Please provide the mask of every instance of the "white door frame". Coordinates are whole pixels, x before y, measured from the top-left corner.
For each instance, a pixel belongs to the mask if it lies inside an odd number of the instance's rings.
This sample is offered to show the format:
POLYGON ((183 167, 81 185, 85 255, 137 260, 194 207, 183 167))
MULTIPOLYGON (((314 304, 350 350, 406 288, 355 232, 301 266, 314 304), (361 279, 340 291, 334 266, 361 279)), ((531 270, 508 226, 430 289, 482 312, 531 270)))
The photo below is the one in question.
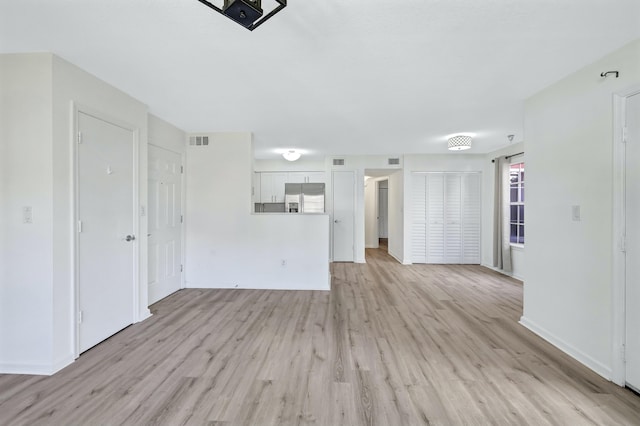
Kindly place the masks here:
POLYGON ((355 233, 356 223, 357 195, 357 174, 355 170, 331 170, 332 190, 331 196, 332 210, 330 219, 331 235, 331 260, 334 261, 334 247, 335 243, 334 232, 334 220, 335 204, 334 202, 335 190, 334 191, 335 183, 334 175, 336 172, 341 173, 352 173, 354 185, 353 190, 354 195, 353 200, 352 234, 353 232, 352 241, 353 241, 352 248, 352 253, 353 261, 355 264, 356 258, 356 231, 355 233))
POLYGON ((72 307, 73 311, 70 316, 72 323, 73 346, 74 360, 80 356, 80 325, 78 316, 79 310, 79 234, 78 230, 79 210, 79 161, 78 142, 80 137, 79 122, 79 114, 82 113, 132 132, 133 136, 133 223, 132 231, 135 236, 133 255, 133 285, 131 290, 133 294, 132 318, 135 323, 141 319, 138 311, 140 282, 139 275, 140 253, 139 244, 142 239, 140 235, 140 219, 138 213, 139 205, 139 129, 132 125, 110 116, 90 107, 72 101, 71 106, 72 128, 70 144, 73 159, 72 176, 72 220, 70 225, 72 248, 72 268, 73 298, 72 307))
POLYGON ((611 295, 612 299, 612 382, 624 387, 626 383, 625 353, 626 331, 626 309, 625 305, 626 281, 626 256, 624 250, 626 227, 625 173, 626 149, 623 139, 623 129, 626 119, 626 103, 628 98, 634 95, 640 94, 640 87, 635 87, 613 94, 613 103, 614 118, 613 127, 613 234, 612 249, 613 271, 611 295))

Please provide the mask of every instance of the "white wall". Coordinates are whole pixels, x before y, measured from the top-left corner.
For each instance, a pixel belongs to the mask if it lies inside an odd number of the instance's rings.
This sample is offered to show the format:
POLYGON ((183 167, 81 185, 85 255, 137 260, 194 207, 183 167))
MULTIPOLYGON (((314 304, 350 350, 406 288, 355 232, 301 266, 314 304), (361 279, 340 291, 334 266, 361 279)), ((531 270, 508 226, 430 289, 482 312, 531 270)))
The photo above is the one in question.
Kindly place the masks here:
POLYGON ((389 254, 401 263, 405 263, 404 244, 405 239, 404 228, 404 200, 405 196, 404 179, 403 170, 399 170, 389 175, 388 182, 388 250, 389 254))
POLYGON ((377 186, 378 179, 367 178, 364 185, 365 221, 365 248, 378 248, 379 244, 377 212, 378 210, 377 205, 378 201, 377 186))
POLYGON ((180 129, 160 118, 149 113, 148 118, 148 143, 177 153, 184 154, 186 151, 186 133, 180 129))
POLYGON ((187 160, 186 177, 187 181, 186 234, 186 286, 192 288, 236 288, 329 290, 329 227, 327 215, 250 214, 251 186, 251 172, 253 160, 251 133, 212 133, 208 146, 187 146, 187 160))
MULTIPOLYGON (((482 265, 493 269, 493 233, 494 227, 493 216, 494 212, 495 166, 491 160, 501 156, 506 156, 516 154, 525 151, 525 142, 519 142, 497 151, 489 153, 485 157, 483 165, 484 166, 482 182, 483 183, 482 225, 482 265)), ((512 266, 512 271, 510 275, 521 280, 525 280, 525 252, 527 244, 525 242, 525 247, 511 246, 512 266)), ((525 200, 525 218, 528 218, 528 207, 526 207, 528 200, 525 200)), ((524 235, 528 238, 528 229, 525 225, 526 230, 524 235)), ((525 175, 525 182, 529 176, 525 175)), ((525 161, 524 157, 520 157, 525 161)))
MULTIPOLYGON (((1 55, 2 83, 2 122, 2 221, 0 239, 2 246, 2 302, 0 329, 0 372, 51 374, 74 360, 74 345, 73 226, 73 124, 72 101, 138 128, 140 141, 139 168, 141 200, 146 200, 146 169, 147 111, 143 104, 54 55, 44 54, 1 55), (33 207, 33 224, 22 225, 21 210, 25 206, 33 207)), ((148 314, 146 303, 146 218, 141 218, 139 224, 140 270, 140 294, 139 319, 148 314)))
POLYGON ((613 124, 612 95, 617 91, 640 85, 640 39, 563 79, 527 100, 525 107, 527 194, 526 238, 527 262, 522 323, 607 378, 611 378, 612 358, 612 252, 613 124), (582 218, 578 223, 571 220, 571 205, 580 205, 582 218), (621 77, 600 78, 600 72, 618 70, 621 77))
POLYGON ((326 166, 324 158, 320 159, 310 159, 303 156, 299 160, 292 162, 288 161, 283 158, 272 160, 260 160, 256 159, 254 162, 254 171, 257 172, 298 171, 326 171, 326 166))
POLYGON ((52 243, 53 227, 53 176, 51 132, 52 72, 51 55, 36 54, 32 55, 0 55, 0 207, 0 372, 21 372, 48 373, 53 361, 52 325, 53 311, 52 276, 54 247, 52 243), (33 223, 23 224, 22 209, 27 206, 32 207, 33 223))

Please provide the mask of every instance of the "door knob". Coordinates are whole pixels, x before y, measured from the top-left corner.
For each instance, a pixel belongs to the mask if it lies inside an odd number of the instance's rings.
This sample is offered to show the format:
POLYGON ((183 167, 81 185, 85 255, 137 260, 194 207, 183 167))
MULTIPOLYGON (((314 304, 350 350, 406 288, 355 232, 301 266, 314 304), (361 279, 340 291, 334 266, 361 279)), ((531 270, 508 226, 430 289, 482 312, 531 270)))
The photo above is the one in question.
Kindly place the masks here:
POLYGON ((135 240, 135 236, 131 235, 127 235, 125 238, 126 241, 129 242, 135 240))
POLYGON ((333 223, 338 223, 341 221, 337 219, 333 221, 335 222, 333 223))

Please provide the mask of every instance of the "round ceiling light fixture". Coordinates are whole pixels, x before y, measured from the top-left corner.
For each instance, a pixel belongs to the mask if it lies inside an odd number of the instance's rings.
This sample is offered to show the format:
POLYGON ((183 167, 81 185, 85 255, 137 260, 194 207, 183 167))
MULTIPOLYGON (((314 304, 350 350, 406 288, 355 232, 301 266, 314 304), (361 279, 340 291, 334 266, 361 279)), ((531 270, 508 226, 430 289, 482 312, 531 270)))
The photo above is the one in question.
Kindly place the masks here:
POLYGON ((295 161, 297 160, 301 157, 301 153, 295 150, 289 150, 285 152, 281 155, 288 161, 295 161))
POLYGON ((456 135, 448 139, 448 149, 455 151, 466 150, 471 148, 473 137, 466 135, 456 135))

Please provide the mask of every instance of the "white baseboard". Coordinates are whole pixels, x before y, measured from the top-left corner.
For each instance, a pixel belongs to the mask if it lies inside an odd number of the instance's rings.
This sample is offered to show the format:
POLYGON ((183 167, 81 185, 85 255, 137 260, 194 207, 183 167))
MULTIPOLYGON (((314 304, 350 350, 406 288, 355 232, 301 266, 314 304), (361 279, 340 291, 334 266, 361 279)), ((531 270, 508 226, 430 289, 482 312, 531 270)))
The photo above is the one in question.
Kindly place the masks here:
POLYGON ((396 260, 401 264, 405 264, 402 259, 393 252, 394 251, 388 250, 388 254, 396 260))
POLYGON ((139 313, 139 316, 137 322, 141 322, 151 317, 152 315, 151 311, 147 308, 142 312, 139 313))
POLYGON ((187 283, 187 289, 230 289, 261 290, 283 290, 316 291, 330 291, 331 276, 329 276, 326 284, 314 286, 282 286, 274 285, 261 287, 252 285, 246 286, 224 283, 215 283, 208 286, 196 285, 187 283))
POLYGON ((375 244, 367 244, 366 243, 365 248, 374 249, 380 248, 379 247, 379 245, 375 244))
POLYGON ((9 363, 0 363, 0 374, 9 374, 32 375, 45 375, 50 376, 74 362, 74 357, 71 355, 64 357, 52 364, 31 364, 9 363))
POLYGON ((507 272, 492 266, 492 265, 482 263, 481 266, 485 267, 492 270, 500 273, 506 276, 508 276, 516 279, 524 282, 524 278, 519 275, 512 272, 507 272))
POLYGON ((606 379, 611 381, 612 375, 612 368, 596 360, 590 356, 541 327, 532 321, 522 316, 519 322, 520 324, 576 360, 589 368, 606 379))

